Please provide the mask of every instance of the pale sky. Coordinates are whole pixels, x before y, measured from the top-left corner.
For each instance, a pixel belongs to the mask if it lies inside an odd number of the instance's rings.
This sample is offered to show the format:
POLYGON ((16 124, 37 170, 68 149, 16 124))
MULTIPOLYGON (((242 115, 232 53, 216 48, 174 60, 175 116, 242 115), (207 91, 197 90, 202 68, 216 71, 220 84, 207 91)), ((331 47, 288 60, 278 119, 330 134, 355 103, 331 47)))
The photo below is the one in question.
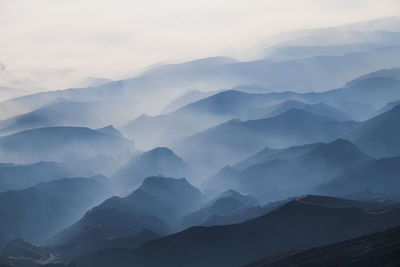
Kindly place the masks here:
POLYGON ((400 0, 196 0, 62 0, 0 0, 0 62, 6 66, 0 73, 0 86, 29 87, 37 87, 49 89, 59 89, 77 85, 80 80, 89 76, 115 79, 131 76, 152 65, 162 62, 177 62, 209 56, 227 56, 239 59, 255 58, 268 37, 281 32, 307 28, 334 26, 359 21, 400 15, 400 0))

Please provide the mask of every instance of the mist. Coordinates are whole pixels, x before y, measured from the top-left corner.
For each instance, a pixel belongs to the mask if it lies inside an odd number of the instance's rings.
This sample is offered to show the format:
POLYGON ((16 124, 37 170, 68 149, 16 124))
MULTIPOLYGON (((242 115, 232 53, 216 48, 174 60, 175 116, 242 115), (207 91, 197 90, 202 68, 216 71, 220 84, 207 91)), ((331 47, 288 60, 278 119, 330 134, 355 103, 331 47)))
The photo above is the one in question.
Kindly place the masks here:
POLYGON ((155 0, 144 3, 136 1, 38 1, 0 1, 0 141, 0 265, 41 267, 45 265, 86 267, 97 266, 186 266, 190 267, 213 266, 285 266, 289 262, 299 267, 304 260, 314 266, 341 265, 338 259, 359 264, 362 260, 387 266, 399 260, 376 246, 397 244, 400 231, 400 163, 400 33, 399 2, 394 0, 376 1, 254 1, 250 3, 223 0, 199 2, 175 0, 167 2, 155 0), (360 247, 368 247, 369 254, 355 253, 360 247), (320 259, 314 249, 324 251, 325 259, 320 259))

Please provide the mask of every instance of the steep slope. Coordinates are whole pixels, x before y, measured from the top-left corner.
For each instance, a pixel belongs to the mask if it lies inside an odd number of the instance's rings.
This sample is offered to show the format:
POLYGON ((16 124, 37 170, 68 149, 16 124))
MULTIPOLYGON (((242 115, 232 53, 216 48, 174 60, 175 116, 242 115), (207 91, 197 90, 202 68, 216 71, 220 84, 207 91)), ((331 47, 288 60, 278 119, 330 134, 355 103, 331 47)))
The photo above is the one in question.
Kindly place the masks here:
POLYGON ((178 149, 188 162, 195 162, 215 171, 225 165, 235 163, 245 158, 267 146, 273 148, 279 148, 314 143, 323 141, 326 142, 331 141, 354 128, 357 124, 353 122, 339 122, 325 117, 321 117, 305 111, 296 109, 292 109, 275 117, 265 119, 245 121, 233 120, 219 125, 182 140, 177 146, 177 151, 178 149))
POLYGON ((235 186, 238 190, 252 194, 268 196, 270 200, 288 197, 313 191, 316 184, 327 182, 331 178, 344 172, 349 169, 353 168, 370 161, 371 159, 350 142, 342 139, 339 139, 332 142, 318 145, 313 149, 306 153, 295 158, 287 160, 277 159, 270 161, 266 163, 253 165, 241 171, 237 171, 232 174, 221 172, 209 182, 209 186, 220 188, 225 188, 228 186, 235 186))
POLYGON ((190 206, 190 212, 202 204, 197 202, 203 198, 200 192, 189 184, 183 179, 178 179, 159 177, 147 177, 141 187, 126 197, 111 197, 85 214, 85 216, 77 222, 51 238, 49 244, 63 255, 68 256, 86 253, 97 249, 100 244, 105 244, 111 240, 119 240, 127 236, 138 234, 145 229, 151 230, 157 234, 162 235, 171 232, 178 219, 187 211, 190 206))
POLYGON ((140 189, 166 202, 171 203, 175 207, 183 214, 194 210, 204 203, 205 198, 201 192, 197 188, 193 186, 184 178, 178 179, 162 177, 147 177, 143 182, 140 189))
POLYGON ((346 137, 352 140, 364 151, 370 155, 376 157, 391 157, 400 155, 400 141, 398 137, 400 134, 400 105, 399 105, 386 112, 364 122, 348 134, 346 137))
POLYGON ((223 192, 203 205, 203 207, 211 206, 212 205, 217 201, 220 199, 225 198, 230 198, 234 199, 240 203, 244 205, 251 206, 256 206, 260 205, 260 202, 255 198, 249 195, 245 195, 231 189, 224 192, 223 192))
POLYGON ((192 226, 201 225, 214 216, 222 216, 227 215, 240 209, 248 207, 242 203, 233 198, 229 197, 224 197, 217 200, 212 204, 206 207, 200 209, 194 212, 190 213, 183 217, 180 223, 182 230, 192 226))
POLYGON ((94 250, 108 241, 138 234, 145 229, 148 229, 159 234, 164 234, 168 231, 168 226, 158 218, 152 216, 141 214, 136 214, 132 212, 128 212, 117 209, 109 208, 111 209, 95 209, 90 211, 81 219, 77 222, 51 238, 46 244, 63 257, 70 257, 90 252, 94 250))
POLYGON ((175 177, 180 177, 185 176, 188 172, 188 166, 184 161, 171 150, 165 147, 158 147, 141 154, 134 156, 125 164, 118 169, 113 175, 116 182, 124 188, 124 191, 130 191, 139 186, 143 182, 144 178, 151 176, 160 175, 175 177))
POLYGON ((74 102, 61 99, 62 100, 57 100, 49 105, 40 108, 36 110, 1 121, 0 122, 0 134, 8 134, 24 130, 42 127, 57 126, 86 126, 90 127, 92 126, 101 125, 102 118, 106 116, 107 112, 100 112, 103 104, 96 102, 74 102))
POLYGON ((294 267, 307 266, 341 266, 345 267, 388 266, 395 266, 399 264, 400 260, 400 227, 396 227, 391 229, 334 244, 325 246, 308 249, 299 249, 285 251, 271 256, 259 261, 246 265, 246 267, 269 267, 290 266, 294 267))
POLYGON ((96 130, 113 136, 114 136, 118 137, 123 138, 123 137, 120 131, 119 131, 111 125, 107 126, 102 128, 100 128, 96 130))
POLYGON ((400 68, 392 68, 390 69, 384 69, 369 73, 361 76, 348 83, 347 85, 350 85, 355 83, 361 80, 380 77, 381 78, 388 78, 396 80, 400 80, 400 68))
POLYGON ((280 159, 287 160, 295 158, 310 151, 320 145, 322 143, 313 143, 315 144, 310 144, 299 146, 294 146, 284 149, 271 149, 267 147, 246 159, 232 166, 236 169, 242 170, 247 168, 253 165, 266 163, 275 159, 280 159))
POLYGON ((22 162, 28 162, 44 160, 58 160, 62 161, 69 158, 87 158, 103 154, 116 155, 125 153, 133 148, 133 144, 128 140, 109 135, 92 129, 81 127, 47 127, 40 128, 18 132, 18 133, 6 136, 0 138, 0 159, 9 161, 22 162))
POLYGON ((83 178, 73 178, 54 181, 46 183, 42 183, 30 188, 19 190, 9 190, 0 194, 0 210, 2 215, 2 219, 0 223, 0 239, 5 240, 20 238, 33 242, 37 242, 42 241, 65 227, 83 215, 85 211, 103 199, 107 197, 107 191, 95 180, 83 178))
POLYGON ((398 208, 392 209, 377 213, 370 212, 361 208, 357 207, 357 203, 353 206, 346 202, 344 206, 330 198, 329 203, 319 204, 316 200, 306 201, 308 197, 302 197, 288 203, 272 212, 252 220, 240 224, 210 227, 193 227, 182 232, 149 242, 133 251, 125 250, 104 251, 82 257, 76 260, 77 266, 108 266, 112 263, 122 267, 136 265, 147 267, 156 266, 239 266, 258 258, 291 248, 305 248, 332 243, 386 229, 397 225, 400 221, 400 213, 398 208))
POLYGON ((368 189, 378 193, 385 193, 389 194, 394 193, 400 193, 400 181, 399 177, 400 169, 400 157, 395 157, 393 158, 386 158, 370 161, 351 170, 349 170, 318 187, 318 192, 335 195, 354 194, 368 189))
POLYGON ((279 104, 269 108, 265 110, 265 115, 262 117, 273 117, 278 115, 293 108, 300 109, 313 113, 320 116, 329 117, 336 120, 343 121, 348 121, 352 119, 346 114, 342 111, 328 105, 322 102, 313 104, 307 104, 300 101, 294 100, 287 100, 279 104))
POLYGON ((186 215, 183 217, 180 223, 183 228, 196 225, 201 225, 205 223, 215 216, 225 216, 239 211, 245 209, 252 207, 259 206, 260 202, 256 199, 250 196, 243 195, 233 190, 229 190, 222 193, 213 199, 202 205, 202 208, 186 215))
POLYGON ((186 105, 175 111, 167 114, 155 116, 149 116, 143 115, 136 119, 131 121, 122 128, 123 132, 129 137, 141 143, 147 143, 151 140, 153 146, 162 143, 170 143, 180 137, 185 137, 233 118, 250 119, 260 118, 265 112, 265 108, 271 105, 277 104, 287 99, 293 99, 305 101, 318 101, 318 96, 312 93, 304 95, 292 92, 261 94, 249 93, 233 90, 227 90, 186 105))
POLYGON ((64 165, 56 162, 39 162, 37 163, 24 165, 7 163, 0 164, 0 192, 10 189, 20 189, 29 187, 41 182, 49 181, 73 176, 65 167, 64 165))
MULTIPOLYGON (((384 77, 372 77, 349 82, 348 85, 342 88, 321 93, 319 94, 324 100, 325 98, 328 105, 332 105, 332 103, 339 103, 344 100, 353 100, 354 102, 366 104, 371 105, 375 109, 377 109, 389 102, 400 99, 400 80, 384 77)), ((347 110, 341 109, 345 111, 347 110)))

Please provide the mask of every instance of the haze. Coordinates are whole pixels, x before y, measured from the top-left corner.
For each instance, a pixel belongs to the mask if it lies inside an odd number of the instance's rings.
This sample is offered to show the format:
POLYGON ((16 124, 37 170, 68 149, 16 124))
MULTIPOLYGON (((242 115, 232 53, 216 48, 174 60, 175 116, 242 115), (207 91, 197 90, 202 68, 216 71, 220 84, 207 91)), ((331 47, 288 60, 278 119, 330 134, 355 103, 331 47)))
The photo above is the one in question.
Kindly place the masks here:
POLYGON ((38 1, 26 0, 0 0, 0 87, 17 88, 29 92, 95 85, 111 79, 115 80, 132 76, 155 64, 177 62, 211 56, 227 56, 242 60, 253 59, 260 56, 260 52, 271 44, 270 37, 282 32, 308 28, 334 26, 359 21, 399 15, 400 2, 395 0, 345 0, 325 1, 311 0, 301 1, 291 0, 273 1, 265 0, 241 1, 237 0, 187 1, 179 0, 163 1, 159 0, 139 1, 116 0, 112 1, 100 0, 42 0, 38 1))

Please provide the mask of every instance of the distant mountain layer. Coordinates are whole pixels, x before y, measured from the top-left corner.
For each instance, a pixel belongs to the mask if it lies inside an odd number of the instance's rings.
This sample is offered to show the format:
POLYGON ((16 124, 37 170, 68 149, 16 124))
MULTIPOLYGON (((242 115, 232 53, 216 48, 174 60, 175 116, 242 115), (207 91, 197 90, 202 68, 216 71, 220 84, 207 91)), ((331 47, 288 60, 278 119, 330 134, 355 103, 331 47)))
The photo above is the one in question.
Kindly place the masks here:
POLYGON ((380 157, 389 157, 400 156, 400 141, 398 137, 400 134, 400 105, 397 105, 388 111, 362 123, 345 136, 355 142, 360 148, 371 156, 380 157))
POLYGON ((66 168, 63 164, 58 163, 54 162, 39 162, 34 164, 22 165, 18 164, 4 163, 0 164, 0 192, 10 189, 21 189, 29 187, 34 185, 40 182, 44 182, 73 176, 66 168))
POLYGON ((270 200, 288 197, 313 191, 316 185, 327 182, 332 178, 346 170, 350 169, 369 162, 372 159, 360 151, 357 146, 350 142, 342 139, 339 139, 332 142, 324 144, 319 144, 312 149, 291 159, 272 159, 264 163, 257 163, 239 171, 227 168, 222 169, 214 178, 213 176, 208 184, 210 187, 225 188, 229 186, 241 191, 253 194, 269 196, 270 200))
POLYGON ((205 227, 193 227, 179 233, 148 242, 133 251, 125 250, 109 250, 97 252, 79 258, 74 261, 77 265, 86 267, 95 266, 99 267, 114 264, 122 267, 135 265, 147 267, 152 266, 239 266, 289 248, 306 248, 333 243, 393 227, 400 223, 400 212, 398 208, 388 209, 377 213, 366 210, 369 204, 332 198, 305 196, 292 201, 265 215, 243 223, 223 226, 205 227))
POLYGON ((235 163, 257 152, 266 146, 274 148, 279 148, 321 142, 329 142, 345 134, 355 127, 358 124, 354 122, 340 122, 326 117, 322 117, 306 111, 296 109, 292 109, 275 117, 257 120, 244 121, 236 120, 232 120, 194 135, 185 139, 176 145, 179 152, 190 162, 203 163, 210 171, 212 167, 217 168, 227 164, 235 163))
POLYGON ((181 227, 186 228, 190 226, 201 225, 207 223, 216 216, 223 216, 230 215, 236 212, 252 207, 259 206, 260 202, 256 199, 250 196, 243 195, 233 190, 229 190, 222 193, 215 198, 206 203, 199 209, 193 212, 186 215, 182 218, 180 223, 181 227))
POLYGON ((294 88, 299 91, 308 91, 312 90, 319 91, 334 88, 338 88, 350 80, 367 73, 383 69, 398 67, 399 57, 399 50, 398 46, 382 47, 370 51, 331 56, 320 56, 275 62, 265 59, 247 62, 240 62, 225 58, 209 58, 178 64, 165 65, 150 70, 135 78, 112 82, 96 87, 61 90, 31 95, 8 100, 0 104, 0 114, 8 114, 3 116, 19 115, 21 110, 29 112, 50 104, 59 99, 66 99, 73 102, 83 101, 90 102, 103 102, 106 118, 130 119, 126 116, 137 116, 143 113, 158 112, 178 95, 188 89, 217 90, 224 88, 231 88, 239 84, 258 84, 274 90, 284 91, 294 88), (157 98, 157 105, 147 105, 151 101, 155 101, 155 94, 157 98))
POLYGON ((113 175, 114 181, 122 187, 123 191, 132 190, 140 186, 144 179, 150 176, 161 175, 175 177, 182 177, 188 174, 188 167, 186 163, 170 149, 163 147, 158 147, 146 152, 134 156, 126 163, 117 170, 113 175))
POLYGON ((400 181, 399 177, 400 169, 400 157, 396 157, 392 158, 384 158, 371 161, 356 167, 356 168, 344 171, 341 175, 334 177, 329 181, 318 186, 318 192, 325 194, 339 195, 352 194, 366 190, 371 190, 374 192, 391 194, 396 193, 400 193, 400 181))
POLYGON ((0 159, 9 161, 24 162, 28 162, 44 160, 58 160, 62 161, 71 158, 87 158, 103 154, 116 155, 124 153, 133 148, 133 143, 125 139, 87 128, 83 127, 46 127, 23 131, 8 136, 0 137, 0 159))

